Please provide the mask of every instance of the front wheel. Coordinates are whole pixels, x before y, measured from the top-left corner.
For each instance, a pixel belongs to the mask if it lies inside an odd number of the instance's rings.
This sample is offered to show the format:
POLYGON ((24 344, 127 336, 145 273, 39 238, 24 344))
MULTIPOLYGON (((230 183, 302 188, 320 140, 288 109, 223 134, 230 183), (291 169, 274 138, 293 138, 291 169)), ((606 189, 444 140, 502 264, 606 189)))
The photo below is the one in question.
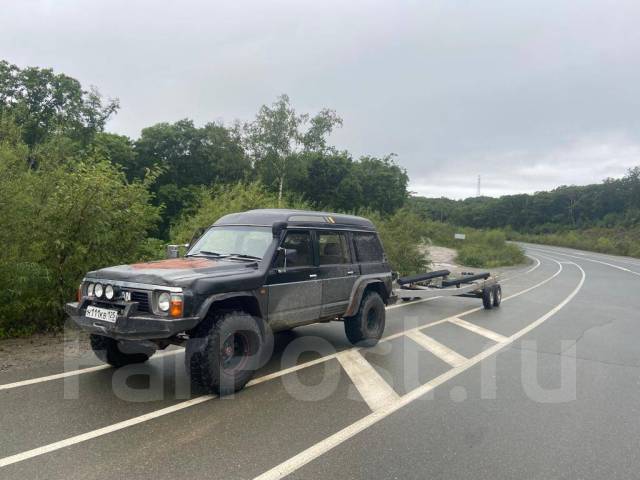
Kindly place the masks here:
POLYGON ((386 315, 385 305, 381 297, 377 292, 370 291, 365 294, 362 300, 358 311, 355 316, 345 318, 344 321, 346 336, 353 345, 368 347, 376 345, 384 332, 386 315))
POLYGON ((187 370, 190 374, 192 382, 208 391, 212 391, 220 395, 227 395, 242 389, 251 378, 258 367, 263 344, 263 336, 256 319, 247 313, 238 311, 219 313, 211 322, 205 322, 187 342, 185 356, 185 363, 187 370))
POLYGON ((107 337, 94 334, 90 334, 90 340, 91 348, 96 356, 102 361, 115 367, 119 367, 131 364, 142 363, 148 360, 154 352, 145 346, 135 344, 135 342, 129 342, 125 345, 120 345, 117 340, 107 337))

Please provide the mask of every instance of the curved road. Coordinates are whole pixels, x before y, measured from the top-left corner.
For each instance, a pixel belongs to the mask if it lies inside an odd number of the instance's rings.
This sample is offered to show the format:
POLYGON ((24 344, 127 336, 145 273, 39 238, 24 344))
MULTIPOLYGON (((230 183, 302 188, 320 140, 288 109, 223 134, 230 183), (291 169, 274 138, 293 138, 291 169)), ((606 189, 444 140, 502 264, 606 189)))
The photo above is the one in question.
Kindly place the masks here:
POLYGON ((537 245, 524 246, 533 263, 502 271, 504 299, 501 308, 485 311, 477 299, 442 298, 389 307, 384 341, 372 350, 351 349, 339 323, 310 326, 277 336, 276 353, 248 388, 231 398, 220 399, 190 391, 182 365, 183 353, 178 349, 158 355, 146 364, 117 370, 98 365, 93 358, 0 376, 0 479, 207 478, 471 478, 575 478, 588 479, 637 478, 640 461, 637 447, 640 407, 640 348, 640 260, 537 245))

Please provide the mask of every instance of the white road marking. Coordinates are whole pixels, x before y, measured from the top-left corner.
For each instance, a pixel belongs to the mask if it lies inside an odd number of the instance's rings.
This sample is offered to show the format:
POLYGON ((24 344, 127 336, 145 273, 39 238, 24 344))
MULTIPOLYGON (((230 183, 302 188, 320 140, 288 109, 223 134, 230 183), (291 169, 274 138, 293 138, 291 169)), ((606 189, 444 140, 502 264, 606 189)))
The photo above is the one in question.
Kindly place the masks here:
POLYGON ((0 459, 0 468, 57 450, 123 429, 138 424, 172 413, 179 411, 215 398, 213 395, 205 395, 162 409, 158 410, 95 430, 30 450, 24 452, 0 459))
POLYGON ((405 306, 419 304, 425 302, 431 301, 436 299, 443 298, 440 296, 434 296, 436 297, 424 298, 426 299, 413 300, 409 302, 406 302, 400 303, 386 307, 387 310, 403 307, 405 306))
POLYGON ((452 323, 489 339, 498 343, 505 342, 508 338, 498 333, 477 325, 459 318, 455 317, 448 321, 452 323))
POLYGON ((380 375, 364 357, 360 354, 358 350, 350 349, 338 353, 337 358, 354 385, 369 407, 373 411, 378 410, 393 402, 398 400, 399 396, 393 389, 380 375))
MULTIPOLYGON (((216 396, 206 395, 179 403, 170 407, 152 412, 127 420, 50 444, 0 459, 0 468, 6 466, 92 439, 119 430, 151 420, 213 399, 216 396)), ((253 386, 313 365, 335 358, 337 354, 332 354, 327 356, 251 380, 246 386, 253 386)), ((525 293, 545 284, 560 274, 563 268, 560 263, 552 259, 560 267, 553 275, 533 286, 509 296, 503 298, 503 302, 525 293)), ((387 341, 404 335, 411 332, 448 321, 449 317, 402 332, 381 338, 381 341, 387 341)), ((456 316, 463 316, 481 310, 482 307, 471 309, 456 316)), ((425 385, 433 384, 437 379, 444 378, 449 372, 455 371, 458 366, 425 385)), ((387 406, 373 413, 374 416, 379 412, 385 412, 391 407, 387 406)), ((177 353, 182 350, 176 350, 162 353, 167 355, 177 353)), ((399 398, 398 402, 402 402, 409 394, 399 398)), ((358 431, 354 431, 353 435, 344 438, 341 442, 354 435, 358 431)))
POLYGON ((456 367, 466 362, 468 359, 458 353, 418 330, 408 332, 406 336, 425 349, 429 351, 447 363, 454 367, 456 367))
MULTIPOLYGON (((97 371, 114 368, 108 364, 99 365, 75 370, 71 370, 56 374, 24 380, 16 382, 0 385, 0 390, 7 390, 24 386, 50 381, 97 371)), ((152 359, 160 358, 166 356, 174 355, 182 352, 185 349, 179 348, 181 349, 162 352, 154 355, 152 359)))
POLYGON ((584 254, 580 256, 563 253, 555 251, 551 251, 542 249, 537 249, 537 251, 541 251, 548 254, 556 254, 570 257, 591 262, 600 264, 614 268, 640 277, 640 273, 621 266, 602 261, 587 257, 584 254))
POLYGON ((405 406, 418 399, 438 386, 470 368, 486 358, 494 354, 549 319, 570 302, 577 294, 583 286, 586 275, 583 269, 578 264, 574 265, 581 271, 582 276, 578 285, 562 302, 528 326, 508 338, 507 342, 495 345, 468 360, 463 364, 450 370, 399 398, 398 401, 372 413, 358 421, 350 425, 258 476, 253 480, 278 480, 290 474, 339 445, 405 406))

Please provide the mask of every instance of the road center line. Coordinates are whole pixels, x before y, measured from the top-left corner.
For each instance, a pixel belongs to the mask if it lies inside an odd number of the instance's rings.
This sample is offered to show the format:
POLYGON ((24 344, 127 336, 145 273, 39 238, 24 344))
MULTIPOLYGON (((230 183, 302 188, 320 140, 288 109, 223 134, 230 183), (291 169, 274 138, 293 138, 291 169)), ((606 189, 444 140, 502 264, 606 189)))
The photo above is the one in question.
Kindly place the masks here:
POLYGON ((600 264, 614 268, 640 277, 640 273, 622 266, 590 258, 585 255, 573 255, 565 253, 555 251, 551 250, 539 249, 535 249, 535 250, 549 254, 556 254, 570 257, 591 262, 600 264))
POLYGON ((290 474, 383 419, 400 409, 418 399, 438 386, 472 367, 481 361, 503 349, 553 316, 573 299, 581 289, 587 276, 584 271, 579 265, 573 264, 580 270, 582 277, 575 289, 559 304, 525 328, 508 338, 506 342, 495 345, 468 360, 463 364, 450 370, 399 398, 398 401, 372 413, 356 422, 350 425, 258 476, 253 480, 278 480, 290 474))
POLYGON ((456 367, 465 363, 468 359, 418 330, 408 332, 406 336, 425 349, 429 351, 450 365, 456 367))
POLYGON ((372 411, 378 410, 398 400, 399 396, 393 389, 380 375, 365 358, 361 355, 359 351, 351 349, 337 353, 337 358, 343 368, 362 397, 372 411))

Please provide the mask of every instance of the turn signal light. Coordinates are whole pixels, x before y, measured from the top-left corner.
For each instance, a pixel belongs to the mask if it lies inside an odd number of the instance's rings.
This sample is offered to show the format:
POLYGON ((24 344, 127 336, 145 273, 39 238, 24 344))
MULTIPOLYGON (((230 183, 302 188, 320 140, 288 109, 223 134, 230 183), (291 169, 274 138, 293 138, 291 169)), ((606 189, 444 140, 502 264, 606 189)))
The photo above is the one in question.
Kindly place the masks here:
POLYGON ((173 317, 181 317, 183 313, 183 299, 182 295, 177 295, 173 294, 175 295, 171 295, 170 308, 170 315, 173 317))

